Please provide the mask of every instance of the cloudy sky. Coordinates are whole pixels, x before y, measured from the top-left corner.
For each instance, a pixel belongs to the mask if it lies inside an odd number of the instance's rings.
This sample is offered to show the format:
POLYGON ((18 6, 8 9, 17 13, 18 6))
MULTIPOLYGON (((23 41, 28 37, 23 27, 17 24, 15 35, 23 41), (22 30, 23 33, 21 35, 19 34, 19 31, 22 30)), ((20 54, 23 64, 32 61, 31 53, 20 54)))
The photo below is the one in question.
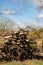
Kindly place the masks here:
POLYGON ((3 16, 13 20, 15 22, 21 27, 26 27, 24 26, 30 24, 30 25, 43 27, 43 0, 0 0, 0 17, 2 17, 3 16))

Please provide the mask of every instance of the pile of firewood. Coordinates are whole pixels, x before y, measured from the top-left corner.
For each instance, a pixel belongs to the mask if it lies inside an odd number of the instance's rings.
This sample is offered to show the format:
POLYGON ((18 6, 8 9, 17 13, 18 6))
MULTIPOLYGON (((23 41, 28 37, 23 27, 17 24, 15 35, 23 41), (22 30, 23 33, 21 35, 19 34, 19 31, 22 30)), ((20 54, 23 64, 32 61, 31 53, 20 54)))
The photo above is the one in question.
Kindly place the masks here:
POLYGON ((7 61, 18 60, 23 61, 27 59, 31 59, 35 58, 35 54, 33 53, 37 52, 36 42, 32 39, 30 38, 29 40, 27 36, 29 36, 27 34, 29 33, 26 31, 19 32, 21 31, 19 31, 14 34, 12 32, 12 37, 9 38, 7 42, 6 41, 1 49, 0 47, 0 61, 5 61, 9 62, 7 61), (35 48, 34 46, 35 44, 35 48), (33 46, 32 47, 32 45, 33 45, 33 46))

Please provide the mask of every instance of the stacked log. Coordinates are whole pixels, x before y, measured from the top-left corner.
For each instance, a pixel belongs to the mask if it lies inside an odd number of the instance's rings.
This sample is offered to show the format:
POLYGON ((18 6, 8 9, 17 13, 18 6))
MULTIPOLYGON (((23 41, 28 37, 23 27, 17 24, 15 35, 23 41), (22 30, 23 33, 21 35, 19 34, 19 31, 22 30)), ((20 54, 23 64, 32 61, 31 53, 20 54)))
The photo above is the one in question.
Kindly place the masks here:
POLYGON ((36 42, 35 41, 31 39, 29 40, 27 36, 28 36, 27 33, 29 32, 25 31, 19 30, 21 31, 19 31, 14 34, 12 32, 12 37, 8 38, 8 41, 4 43, 3 47, 1 48, 0 49, 0 61, 5 61, 9 62, 7 61, 18 60, 23 61, 27 59, 33 59, 34 57, 34 55, 33 52, 34 54, 37 49, 35 45, 35 47, 32 47, 32 43, 34 45, 35 44, 36 46, 36 42))

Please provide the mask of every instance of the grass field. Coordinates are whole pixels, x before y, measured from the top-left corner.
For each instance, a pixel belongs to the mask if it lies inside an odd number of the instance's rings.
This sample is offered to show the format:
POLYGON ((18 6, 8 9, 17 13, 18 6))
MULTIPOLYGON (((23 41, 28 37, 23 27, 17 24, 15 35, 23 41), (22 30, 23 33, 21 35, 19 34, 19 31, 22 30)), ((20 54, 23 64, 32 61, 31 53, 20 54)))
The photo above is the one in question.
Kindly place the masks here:
POLYGON ((5 63, 0 63, 0 65, 43 65, 43 61, 39 60, 27 60, 23 62, 17 61, 16 61, 5 63))

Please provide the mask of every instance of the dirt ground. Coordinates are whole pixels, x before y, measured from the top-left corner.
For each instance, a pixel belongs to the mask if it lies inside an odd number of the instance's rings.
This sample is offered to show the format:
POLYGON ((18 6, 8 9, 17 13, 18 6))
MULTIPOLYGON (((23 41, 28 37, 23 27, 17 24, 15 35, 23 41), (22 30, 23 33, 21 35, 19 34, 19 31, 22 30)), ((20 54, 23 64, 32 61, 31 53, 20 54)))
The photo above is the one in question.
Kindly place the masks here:
POLYGON ((41 60, 25 60, 24 62, 16 61, 9 62, 3 63, 5 62, 1 63, 0 64, 1 65, 43 65, 43 61, 41 60))

